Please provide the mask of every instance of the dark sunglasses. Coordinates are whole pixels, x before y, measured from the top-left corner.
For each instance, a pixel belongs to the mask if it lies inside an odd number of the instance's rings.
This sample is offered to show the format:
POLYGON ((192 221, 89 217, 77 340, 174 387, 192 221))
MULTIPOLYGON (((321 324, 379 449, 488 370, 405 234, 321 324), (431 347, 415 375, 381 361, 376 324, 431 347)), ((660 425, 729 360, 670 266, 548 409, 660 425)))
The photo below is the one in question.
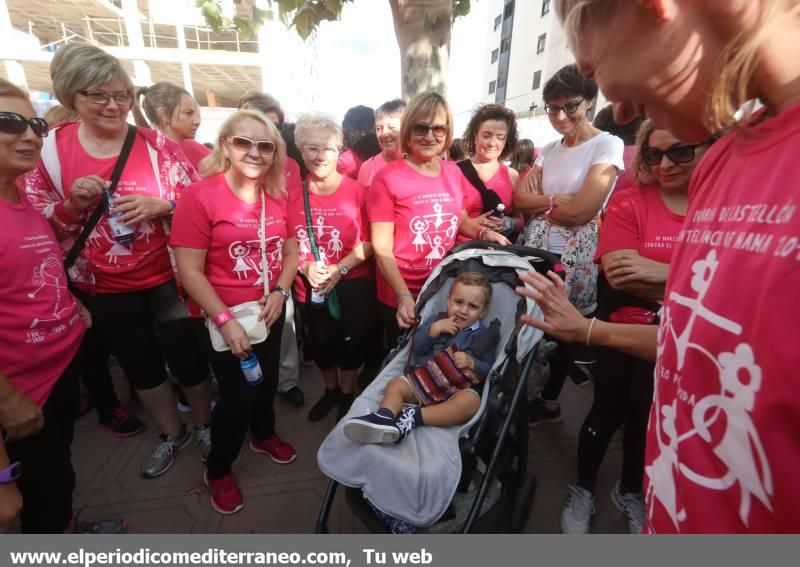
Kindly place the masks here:
POLYGON ((29 120, 17 113, 11 112, 0 112, 0 132, 19 135, 25 132, 29 125, 35 135, 42 137, 47 137, 49 124, 43 118, 35 117, 29 120))
POLYGON ((425 137, 431 130, 435 138, 442 138, 446 136, 449 130, 449 126, 443 125, 431 125, 423 123, 417 123, 412 126, 412 132, 414 136, 421 137, 425 137))
POLYGON ((228 140, 234 149, 246 153, 251 152, 253 146, 256 146, 258 153, 264 156, 270 156, 274 154, 276 146, 274 142, 267 140, 261 140, 255 141, 243 136, 231 136, 228 140))
POLYGON ((659 165, 662 161, 664 154, 674 163, 677 164, 689 163, 695 159, 695 152, 696 148, 706 145, 706 141, 701 143, 689 145, 677 145, 665 150, 647 147, 641 149, 641 157, 645 164, 652 166, 659 165))
POLYGON ((544 108, 546 113, 549 115, 556 116, 563 110, 565 114, 570 115, 575 113, 579 108, 585 99, 581 98, 580 100, 574 101, 569 102, 562 106, 555 105, 547 103, 544 108))

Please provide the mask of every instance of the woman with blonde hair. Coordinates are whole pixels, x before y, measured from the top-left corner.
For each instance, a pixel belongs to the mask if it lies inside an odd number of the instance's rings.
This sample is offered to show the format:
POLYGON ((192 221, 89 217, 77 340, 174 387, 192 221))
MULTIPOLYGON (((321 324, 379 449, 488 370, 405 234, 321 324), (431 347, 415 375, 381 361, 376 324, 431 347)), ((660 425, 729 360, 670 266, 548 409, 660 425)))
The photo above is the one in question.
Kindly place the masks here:
POLYGON ((603 91, 616 105, 617 121, 642 113, 686 144, 697 144, 722 127, 733 126, 705 155, 692 175, 685 221, 675 244, 665 290, 660 326, 618 324, 582 318, 565 300, 563 284, 554 277, 524 276, 532 287, 520 291, 534 298, 544 311, 544 320, 525 318, 527 322, 561 339, 610 347, 656 361, 654 398, 648 425, 643 494, 649 532, 800 532, 800 487, 795 476, 800 464, 800 398, 797 381, 800 305, 796 297, 800 284, 797 241, 800 219, 796 212, 797 191, 791 181, 800 178, 800 62, 794 52, 800 26, 800 1, 768 0, 610 2, 597 0, 559 0, 556 5, 581 71, 596 78, 603 91), (760 98, 764 108, 736 112, 753 98, 760 98))
POLYGON ((239 453, 247 431, 251 433, 250 450, 267 455, 276 463, 287 464, 296 460, 295 450, 276 434, 273 404, 277 387, 285 304, 296 273, 298 256, 296 236, 287 232, 287 204, 283 173, 285 146, 278 130, 261 112, 239 109, 222 124, 215 148, 202 165, 203 180, 187 190, 174 217, 171 242, 175 249, 181 280, 190 297, 190 308, 198 337, 203 343, 220 387, 219 399, 211 417, 211 448, 204 477, 212 492, 211 504, 221 514, 234 514, 245 505, 231 468, 239 453), (261 305, 260 316, 269 331, 267 340, 252 345, 248 333, 230 311, 235 306, 253 300, 261 305), (220 352, 213 348, 209 333, 201 318, 204 313, 208 326, 219 330, 227 349, 220 352), (246 379, 244 361, 260 369, 253 380, 246 379))

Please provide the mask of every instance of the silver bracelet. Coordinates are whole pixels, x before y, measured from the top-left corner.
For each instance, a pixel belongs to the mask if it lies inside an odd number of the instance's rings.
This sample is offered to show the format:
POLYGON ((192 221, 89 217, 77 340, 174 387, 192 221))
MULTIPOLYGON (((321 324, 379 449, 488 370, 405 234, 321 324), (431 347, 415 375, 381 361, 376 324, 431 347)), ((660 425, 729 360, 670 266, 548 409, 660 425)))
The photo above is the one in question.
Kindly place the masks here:
POLYGON ((593 328, 594 325, 597 320, 597 317, 593 317, 590 323, 587 334, 586 343, 587 346, 591 346, 590 341, 593 328))
POLYGON ((412 298, 413 301, 413 296, 410 292, 406 292, 401 294, 397 297, 397 301, 399 305, 399 303, 403 298, 408 297, 412 298))

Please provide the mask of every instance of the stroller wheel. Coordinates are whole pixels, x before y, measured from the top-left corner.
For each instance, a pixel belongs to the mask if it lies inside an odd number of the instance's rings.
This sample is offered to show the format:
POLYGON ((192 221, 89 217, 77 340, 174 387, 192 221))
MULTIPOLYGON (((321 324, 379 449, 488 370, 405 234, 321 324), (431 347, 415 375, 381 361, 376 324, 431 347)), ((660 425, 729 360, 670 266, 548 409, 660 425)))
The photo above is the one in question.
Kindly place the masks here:
POLYGON ((521 533, 525 528, 532 505, 537 483, 535 476, 529 473, 513 498, 513 506, 511 516, 511 527, 513 533, 521 533))

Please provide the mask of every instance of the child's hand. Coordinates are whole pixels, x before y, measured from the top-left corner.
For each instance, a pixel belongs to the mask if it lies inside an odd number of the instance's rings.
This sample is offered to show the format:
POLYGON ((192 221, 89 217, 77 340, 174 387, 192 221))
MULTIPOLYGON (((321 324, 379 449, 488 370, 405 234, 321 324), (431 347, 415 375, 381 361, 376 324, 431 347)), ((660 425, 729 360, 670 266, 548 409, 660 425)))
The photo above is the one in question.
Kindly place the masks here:
POLYGON ((459 351, 453 354, 453 359, 456 366, 459 370, 470 370, 474 369, 474 359, 467 352, 459 351))
POLYGON ((444 318, 432 324, 429 331, 429 336, 433 337, 437 337, 444 333, 447 334, 454 335, 459 332, 459 327, 457 326, 452 318, 444 318))

